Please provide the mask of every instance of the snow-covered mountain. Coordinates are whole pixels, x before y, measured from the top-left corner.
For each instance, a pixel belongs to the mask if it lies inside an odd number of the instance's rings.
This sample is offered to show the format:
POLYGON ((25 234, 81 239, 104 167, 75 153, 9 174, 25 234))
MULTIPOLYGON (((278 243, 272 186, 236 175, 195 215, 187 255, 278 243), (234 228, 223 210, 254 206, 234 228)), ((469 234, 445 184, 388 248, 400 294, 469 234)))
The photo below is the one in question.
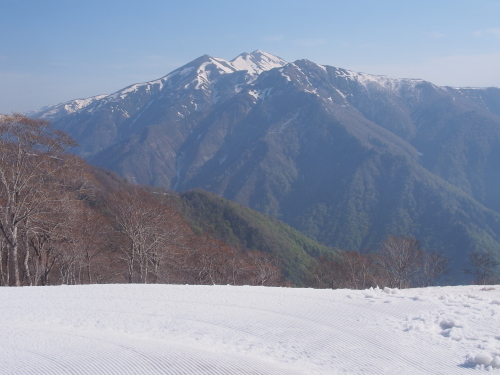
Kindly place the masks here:
POLYGON ((71 134, 81 144, 76 151, 92 163, 112 169, 131 181, 183 190, 200 187, 279 218, 310 236, 330 245, 353 249, 376 246, 387 233, 417 236, 428 249, 437 249, 452 256, 460 267, 471 249, 491 249, 500 252, 500 88, 483 89, 440 87, 419 79, 400 79, 355 72, 302 60, 288 63, 268 53, 256 51, 242 54, 230 61, 205 55, 154 81, 132 85, 112 94, 67 102, 40 110, 36 116, 52 121, 53 125, 71 134))
POLYGON ((205 55, 159 79, 143 83, 134 84, 109 95, 101 95, 85 99, 77 99, 31 112, 31 116, 42 118, 52 122, 57 126, 73 135, 80 143, 79 153, 86 158, 121 141, 140 129, 149 126, 149 122, 161 118, 170 122, 190 116, 193 112, 200 113, 205 112, 218 103, 224 102, 235 95, 245 86, 252 82, 264 71, 285 65, 285 61, 273 55, 260 51, 256 51, 250 54, 244 53, 230 61, 205 55))
MULTIPOLYGON (((186 65, 159 79, 148 82, 134 84, 109 95, 100 95, 84 99, 77 99, 51 106, 44 107, 40 110, 30 112, 31 115, 51 121, 63 116, 79 111, 89 111, 90 113, 106 104, 126 99, 138 93, 145 92, 153 95, 158 92, 192 88, 210 91, 222 75, 238 72, 245 72, 240 84, 247 84, 252 82, 264 71, 283 66, 288 63, 278 57, 262 51, 257 50, 252 53, 243 53, 230 61, 219 58, 214 58, 206 55, 186 65)), ((213 92, 214 100, 218 99, 217 92, 213 92)), ((236 87, 235 92, 239 91, 236 87)))

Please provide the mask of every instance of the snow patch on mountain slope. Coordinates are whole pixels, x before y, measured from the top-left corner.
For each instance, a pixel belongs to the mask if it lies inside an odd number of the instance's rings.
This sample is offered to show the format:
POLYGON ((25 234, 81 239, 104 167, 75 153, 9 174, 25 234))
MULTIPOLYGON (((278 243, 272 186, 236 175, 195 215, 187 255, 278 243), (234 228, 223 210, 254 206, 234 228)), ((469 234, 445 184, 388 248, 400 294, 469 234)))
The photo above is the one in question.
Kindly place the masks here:
POLYGON ((214 64, 221 72, 226 73, 232 73, 238 70, 231 64, 227 61, 223 59, 219 58, 212 58, 212 59, 214 62, 214 64))
POLYGON ((66 104, 64 104, 64 108, 67 112, 68 114, 71 113, 75 112, 81 109, 86 107, 91 104, 95 101, 99 100, 105 97, 105 95, 100 95, 85 99, 78 99, 73 101, 66 104))
POLYGON ((257 100, 264 100, 270 96, 273 90, 273 88, 271 87, 269 87, 262 90, 258 89, 251 89, 247 92, 257 100))
POLYGON ((190 74, 195 68, 193 67, 185 67, 187 68, 178 69, 161 78, 146 82, 134 84, 124 89, 120 90, 115 93, 109 95, 114 97, 118 95, 122 97, 126 94, 133 93, 137 92, 140 88, 144 87, 147 92, 151 92, 151 89, 156 85, 159 92, 176 76, 184 77, 190 74))
POLYGON ((147 94, 151 94, 153 87, 157 89, 157 91, 161 91, 163 87, 165 82, 168 80, 169 76, 152 81, 148 82, 134 84, 107 96, 104 100, 106 102, 118 101, 124 99, 131 93, 136 93, 140 90, 143 89, 147 94))
POLYGON ((223 74, 233 73, 237 70, 232 67, 229 63, 222 59, 216 58, 210 58, 210 60, 201 64, 197 71, 197 76, 195 79, 196 83, 195 89, 208 88, 210 84, 216 80, 210 78, 212 78, 213 73, 212 69, 214 68, 220 73, 214 77, 216 78, 223 74))
POLYGON ((337 88, 334 88, 337 93, 344 99, 346 99, 346 95, 341 91, 337 88))
POLYGON ((327 68, 325 66, 321 65, 318 64, 317 66, 323 70, 325 72, 327 72, 327 68))
POLYGON ((129 126, 131 127, 140 117, 151 105, 153 102, 154 101, 150 101, 146 106, 146 107, 142 109, 139 113, 135 115, 135 117, 132 122, 131 122, 129 126))
POLYGON ((195 87, 195 89, 206 88, 208 88, 208 84, 210 83, 209 77, 210 73, 206 71, 206 66, 211 63, 209 62, 205 62, 198 68, 197 73, 196 81, 197 83, 195 87))
POLYGON ((300 112, 300 108, 299 110, 297 110, 295 114, 290 118, 283 123, 280 127, 278 131, 278 133, 282 133, 282 132, 290 123, 298 118, 300 112))
POLYGON ((36 116, 38 112, 43 114, 39 118, 50 120, 52 117, 62 113, 66 114, 70 114, 78 111, 87 107, 93 103, 107 97, 107 95, 98 95, 89 98, 83 99, 77 99, 70 101, 65 102, 52 106, 45 107, 37 111, 30 112, 29 115, 32 116, 36 116))
POLYGON ((319 95, 317 91, 317 89, 305 89, 302 91, 309 93, 311 93, 319 97, 319 95))
POLYGON ((279 70, 279 71, 281 75, 281 76, 286 77, 284 78, 288 81, 286 82, 291 82, 291 79, 289 75, 284 72, 286 71, 282 68, 280 69, 279 70))
POLYGON ((403 79, 395 78, 387 76, 379 75, 373 75, 360 72, 356 72, 343 69, 336 69, 336 76, 355 81, 364 86, 378 86, 381 88, 391 91, 398 91, 404 86, 408 86, 413 87, 419 83, 424 82, 423 80, 419 79, 403 79))
POLYGON ((460 91, 471 90, 483 90, 486 88, 482 87, 450 87, 451 89, 460 91))

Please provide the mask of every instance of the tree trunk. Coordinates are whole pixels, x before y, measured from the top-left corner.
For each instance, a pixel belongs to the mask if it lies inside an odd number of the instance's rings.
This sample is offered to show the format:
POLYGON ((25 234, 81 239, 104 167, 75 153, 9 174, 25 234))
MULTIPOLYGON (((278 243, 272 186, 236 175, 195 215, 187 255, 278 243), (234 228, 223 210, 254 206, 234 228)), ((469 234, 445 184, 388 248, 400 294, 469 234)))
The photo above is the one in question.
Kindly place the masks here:
POLYGON ((27 282, 26 280, 26 284, 27 283, 31 286, 32 286, 32 282, 31 275, 29 267, 29 256, 30 258, 29 246, 28 235, 26 227, 27 227, 27 221, 25 224, 25 228, 23 232, 23 236, 25 251, 25 255, 23 264, 24 266, 24 271, 27 282))
POLYGON ((18 249, 17 234, 18 228, 14 227, 12 231, 12 241, 10 245, 10 265, 12 270, 10 274, 14 276, 14 280, 10 281, 9 285, 21 286, 18 259, 18 249))
POLYGON ((5 245, 4 241, 0 240, 0 286, 8 286, 9 276, 9 256, 8 251, 5 251, 5 245), (5 269, 4 266, 4 251, 5 253, 5 269))

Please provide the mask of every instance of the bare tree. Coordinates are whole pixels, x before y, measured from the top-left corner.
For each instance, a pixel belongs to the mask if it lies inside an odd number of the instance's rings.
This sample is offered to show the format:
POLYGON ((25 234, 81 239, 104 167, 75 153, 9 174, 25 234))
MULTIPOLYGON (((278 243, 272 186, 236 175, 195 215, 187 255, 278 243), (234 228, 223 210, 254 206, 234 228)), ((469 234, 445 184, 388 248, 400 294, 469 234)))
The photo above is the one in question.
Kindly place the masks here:
POLYGON ((371 255, 365 254, 360 254, 359 252, 349 251, 342 254, 340 266, 342 277, 344 282, 342 287, 356 289, 364 289, 376 285, 375 279, 377 274, 379 271, 371 255))
POLYGON ((407 237, 389 236, 382 244, 381 250, 378 255, 378 261, 387 274, 387 282, 389 287, 404 288, 409 287, 414 285, 415 279, 422 268, 423 264, 424 253, 416 239, 407 237))
POLYGON ((27 243, 25 247, 26 257, 28 261, 24 263, 24 268, 28 285, 49 285, 50 281, 50 274, 58 262, 61 260, 62 254, 60 250, 60 242, 63 229, 61 228, 64 224, 62 217, 54 212, 48 215, 43 215, 48 219, 39 221, 35 224, 31 225, 26 235, 27 243))
POLYGON ((325 288, 336 289, 340 287, 339 279, 341 278, 339 271, 338 263, 338 259, 331 259, 324 257, 318 257, 312 264, 310 271, 310 279, 308 283, 311 286, 315 288, 325 288))
POLYGON ((311 275, 309 283, 312 286, 318 288, 330 288, 334 289, 339 288, 362 289, 376 285, 377 276, 380 271, 371 254, 363 254, 353 251, 341 251, 334 257, 329 258, 323 257, 319 257, 313 264, 310 270, 311 275))
POLYGON ((429 253, 425 253, 423 257, 422 268, 420 278, 420 286, 426 287, 436 285, 439 279, 448 272, 449 258, 440 253, 436 252, 431 252, 429 253))
MULTIPOLYGON (((69 243, 69 249, 72 259, 77 260, 73 266, 79 269, 78 276, 78 283, 96 283, 100 280, 105 279, 111 279, 112 275, 109 272, 109 265, 113 262, 110 249, 111 247, 110 229, 111 225, 105 216, 96 211, 84 206, 76 211, 76 216, 70 232, 71 236, 69 243)), ((74 268, 73 274, 77 271, 74 268)))
POLYGON ((206 285, 227 284, 230 279, 230 273, 229 262, 234 255, 230 248, 222 241, 210 237, 206 235, 192 237, 188 251, 183 258, 182 267, 188 280, 195 284, 206 285))
POLYGON ((187 231, 186 227, 175 212, 146 190, 138 187, 129 187, 128 189, 117 192, 108 198, 107 209, 112 219, 117 235, 115 242, 123 260, 127 266, 127 282, 144 282, 158 281, 163 265, 167 264, 176 247, 183 239, 187 231))
MULTIPOLYGON (((98 211, 89 207, 87 203, 80 200, 68 200, 63 206, 58 208, 58 213, 64 215, 64 222, 59 225, 56 239, 58 244, 57 251, 61 254, 55 266, 58 272, 59 281, 64 284, 80 284, 95 283, 99 280, 113 280, 110 268, 114 263, 111 248, 111 226, 109 220, 98 211)), ((48 220, 52 220, 58 215, 51 215, 48 220)))
POLYGON ((468 268, 463 271, 473 276, 473 283, 477 285, 484 285, 495 284, 500 281, 500 273, 498 267, 500 266, 500 262, 491 251, 483 252, 475 250, 469 253, 468 257, 469 263, 471 268, 468 268))
POLYGON ((228 261, 228 270, 229 268, 228 277, 228 282, 232 285, 243 285, 252 283, 252 274, 254 270, 247 256, 240 250, 233 249, 233 255, 228 261))
POLYGON ((192 231, 186 224, 184 220, 180 217, 178 212, 169 205, 163 202, 160 209, 162 214, 161 231, 162 235, 161 242, 158 246, 153 247, 148 255, 148 259, 151 265, 150 269, 151 277, 151 281, 155 283, 164 282, 168 280, 173 268, 177 267, 178 261, 186 251, 188 243, 192 236, 192 231))
POLYGON ((277 286, 282 283, 282 274, 280 269, 278 263, 277 259, 271 255, 261 252, 256 251, 252 251, 247 253, 251 264, 254 271, 252 274, 253 284, 258 285, 277 286))
POLYGON ((17 113, 10 116, 1 116, 0 121, 0 232, 6 242, 9 254, 8 260, 9 274, 8 285, 21 286, 21 279, 19 250, 20 242, 20 226, 29 224, 31 216, 37 212, 42 206, 54 197, 52 193, 61 182, 67 169, 69 162, 76 160, 66 154, 66 150, 76 144, 64 133, 50 128, 48 122, 41 120, 33 120, 17 113))

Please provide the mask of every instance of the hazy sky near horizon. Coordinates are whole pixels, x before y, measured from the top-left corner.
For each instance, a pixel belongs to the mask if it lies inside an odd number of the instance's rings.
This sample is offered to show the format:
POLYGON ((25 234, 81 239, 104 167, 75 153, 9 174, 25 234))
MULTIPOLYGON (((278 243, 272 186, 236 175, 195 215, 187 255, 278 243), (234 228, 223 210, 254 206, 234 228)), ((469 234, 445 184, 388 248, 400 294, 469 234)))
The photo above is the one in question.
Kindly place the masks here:
POLYGON ((317 63, 370 73, 403 78, 421 78, 439 85, 459 86, 500 87, 500 0, 378 0, 306 0, 213 0, 209 1, 129 0, 0 0, 0 113, 30 110, 73 99, 111 93, 131 84, 156 79, 204 54, 231 60, 242 52, 251 52, 258 49, 274 54, 290 62, 305 58, 317 63))

